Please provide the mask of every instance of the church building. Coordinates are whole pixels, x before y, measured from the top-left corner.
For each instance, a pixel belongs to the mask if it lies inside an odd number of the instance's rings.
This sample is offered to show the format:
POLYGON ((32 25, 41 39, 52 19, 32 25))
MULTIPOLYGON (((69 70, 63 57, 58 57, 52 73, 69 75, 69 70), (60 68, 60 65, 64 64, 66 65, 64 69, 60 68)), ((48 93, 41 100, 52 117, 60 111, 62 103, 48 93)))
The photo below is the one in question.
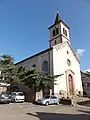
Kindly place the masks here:
MULTIPOLYGON (((73 95, 83 94, 82 82, 81 79, 80 66, 80 62, 78 58, 71 45, 70 38, 69 30, 70 30, 69 26, 61 19, 58 12, 57 12, 55 20, 53 24, 48 28, 50 33, 49 44, 49 48, 23 60, 15 64, 18 66, 22 66, 27 68, 31 68, 33 67, 42 71, 49 72, 50 74, 57 75, 63 74, 62 76, 58 77, 56 82, 57 84, 53 86, 53 88, 50 92, 54 94, 59 96, 60 97, 69 98, 73 95)), ((42 97, 42 94, 39 94, 39 97, 42 97)))

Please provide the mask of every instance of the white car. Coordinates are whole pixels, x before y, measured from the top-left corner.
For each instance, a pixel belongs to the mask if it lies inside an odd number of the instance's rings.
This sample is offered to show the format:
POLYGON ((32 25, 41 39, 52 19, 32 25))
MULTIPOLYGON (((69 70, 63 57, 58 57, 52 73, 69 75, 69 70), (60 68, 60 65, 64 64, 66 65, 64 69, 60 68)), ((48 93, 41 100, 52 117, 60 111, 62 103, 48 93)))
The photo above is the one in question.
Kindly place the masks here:
POLYGON ((25 94, 24 96, 23 92, 12 92, 11 97, 11 101, 14 102, 24 102, 25 100, 25 94))

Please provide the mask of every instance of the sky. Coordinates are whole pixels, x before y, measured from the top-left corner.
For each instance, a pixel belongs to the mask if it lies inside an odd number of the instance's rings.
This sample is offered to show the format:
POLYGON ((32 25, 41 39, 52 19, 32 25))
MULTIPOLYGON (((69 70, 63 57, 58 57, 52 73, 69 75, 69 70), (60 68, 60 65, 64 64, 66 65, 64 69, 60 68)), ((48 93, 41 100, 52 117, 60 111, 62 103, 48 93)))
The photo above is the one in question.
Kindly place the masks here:
POLYGON ((54 21, 57 10, 58 10, 62 19, 63 20, 69 25, 70 29, 70 38, 72 46, 78 55, 80 56, 81 70, 85 70, 90 69, 90 0, 0 0, 0 54, 7 54, 13 56, 15 60, 15 62, 17 62, 21 60, 37 53, 48 48, 49 46, 49 33, 48 26, 50 26, 54 21))

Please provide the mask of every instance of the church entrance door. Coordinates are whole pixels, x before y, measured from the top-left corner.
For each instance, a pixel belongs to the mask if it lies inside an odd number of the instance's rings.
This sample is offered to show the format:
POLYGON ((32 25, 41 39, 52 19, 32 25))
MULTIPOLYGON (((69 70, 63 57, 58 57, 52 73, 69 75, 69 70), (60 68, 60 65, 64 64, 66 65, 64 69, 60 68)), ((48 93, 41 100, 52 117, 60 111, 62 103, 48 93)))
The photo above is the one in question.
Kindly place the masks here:
POLYGON ((70 73, 68 77, 69 89, 69 93, 70 95, 74 95, 74 91, 73 82, 73 78, 71 74, 70 73))

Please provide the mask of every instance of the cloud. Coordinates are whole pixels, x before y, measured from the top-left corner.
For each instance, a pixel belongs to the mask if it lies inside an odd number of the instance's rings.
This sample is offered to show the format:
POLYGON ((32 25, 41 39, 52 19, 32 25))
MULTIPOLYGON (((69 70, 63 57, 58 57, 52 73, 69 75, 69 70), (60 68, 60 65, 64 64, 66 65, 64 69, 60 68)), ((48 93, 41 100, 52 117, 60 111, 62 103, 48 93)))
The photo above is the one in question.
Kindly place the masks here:
POLYGON ((84 49, 77 49, 76 53, 79 57, 83 56, 83 55, 86 50, 84 49))

